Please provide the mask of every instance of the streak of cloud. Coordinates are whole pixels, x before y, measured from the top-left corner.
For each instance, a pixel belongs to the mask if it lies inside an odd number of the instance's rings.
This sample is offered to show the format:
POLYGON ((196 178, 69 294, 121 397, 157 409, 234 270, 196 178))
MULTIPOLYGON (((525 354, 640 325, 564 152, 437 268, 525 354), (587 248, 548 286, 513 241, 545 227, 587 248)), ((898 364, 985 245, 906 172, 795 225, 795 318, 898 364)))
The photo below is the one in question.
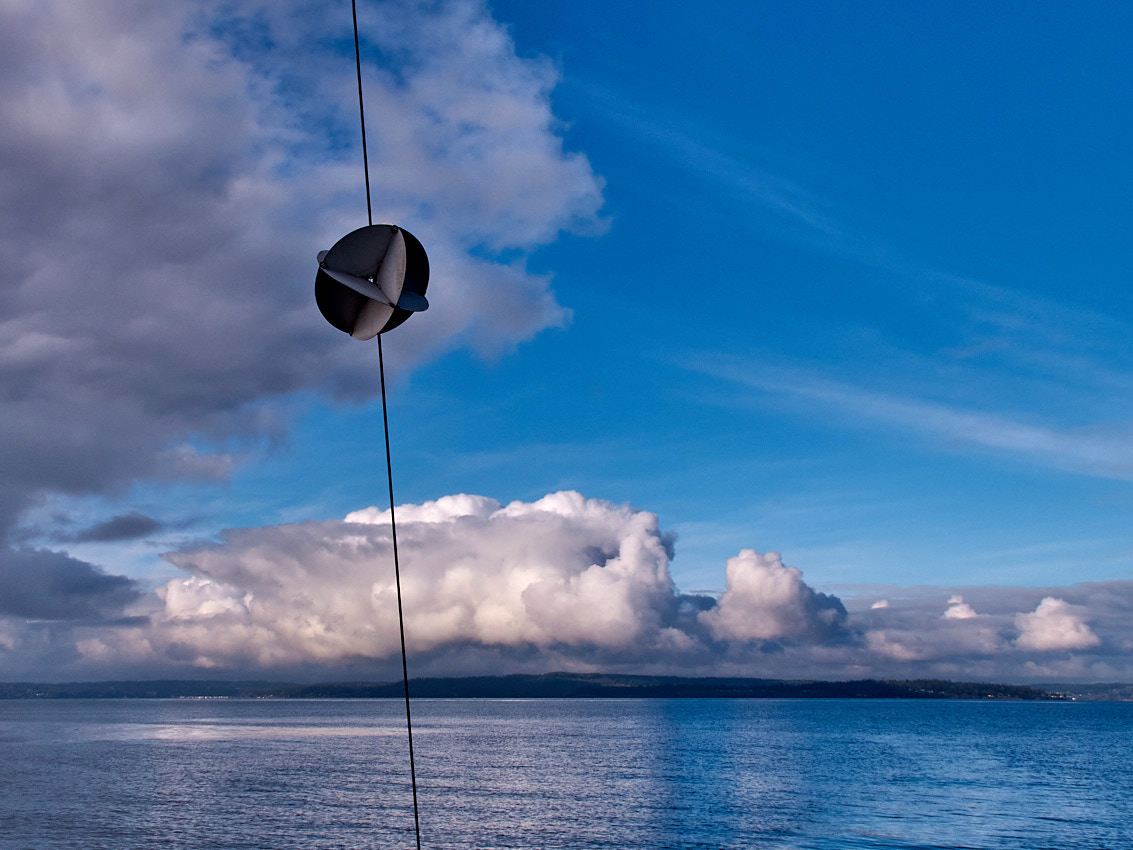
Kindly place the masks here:
MULTIPOLYGON (((861 348, 841 360, 863 374, 905 374, 910 387, 885 390, 833 377, 791 367, 778 371, 744 365, 728 370, 734 379, 767 392, 792 396, 863 422, 878 423, 958 445, 1006 452, 1045 466, 1087 475, 1126 480, 1133 476, 1133 412, 1125 402, 1133 385, 1133 363, 1127 342, 1132 329, 1128 323, 1065 300, 1059 301, 939 269, 893 241, 881 226, 864 226, 861 208, 841 205, 768 163, 751 142, 600 86, 577 83, 608 120, 667 158, 669 165, 710 183, 717 195, 737 197, 755 213, 769 213, 785 238, 871 269, 868 285, 884 288, 886 304, 917 317, 888 331, 895 338, 924 323, 948 325, 941 333, 956 339, 928 355, 890 349, 878 352, 876 363, 865 362, 861 348)), ((877 328, 870 325, 859 334, 862 339, 876 337, 877 328)), ((767 217, 756 214, 748 220, 766 223, 767 217)))
POLYGON ((164 525, 156 519, 137 512, 118 515, 76 533, 68 539, 78 542, 113 542, 139 539, 155 533, 163 529, 164 525))
POLYGON ((671 161, 691 170, 695 177, 712 182, 720 191, 752 204, 824 244, 838 244, 845 234, 845 227, 831 216, 818 196, 798 183, 754 162, 751 158, 728 152, 739 148, 746 149, 749 144, 738 145, 732 140, 711 137, 705 131, 693 136, 685 128, 695 123, 686 116, 666 115, 655 105, 645 106, 603 86, 572 81, 572 86, 584 92, 590 105, 600 110, 607 120, 633 134, 635 141, 644 142, 667 156, 671 161))
POLYGON ((714 358, 692 367, 704 374, 756 391, 791 399, 803 405, 838 414, 841 421, 881 426, 924 439, 931 439, 950 450, 969 448, 1002 452, 1030 462, 1080 474, 1127 480, 1133 477, 1133 431, 1089 428, 1063 428, 1018 420, 988 412, 958 407, 919 397, 881 392, 858 385, 819 376, 801 369, 760 367, 714 358))

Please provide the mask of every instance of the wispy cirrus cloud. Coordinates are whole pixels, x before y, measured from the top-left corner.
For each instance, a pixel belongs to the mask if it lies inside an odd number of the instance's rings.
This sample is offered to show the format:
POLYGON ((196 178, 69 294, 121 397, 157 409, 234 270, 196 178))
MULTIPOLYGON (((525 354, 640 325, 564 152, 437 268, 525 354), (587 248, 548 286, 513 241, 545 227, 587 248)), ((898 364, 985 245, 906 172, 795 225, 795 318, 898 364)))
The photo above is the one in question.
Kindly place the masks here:
POLYGON ((880 222, 871 227, 853 201, 819 193, 789 174, 755 143, 598 85, 580 85, 610 123, 666 159, 671 168, 750 208, 747 226, 774 229, 780 237, 870 270, 864 282, 858 273, 846 274, 852 285, 877 288, 888 315, 847 314, 852 343, 832 352, 825 338, 809 356, 827 361, 823 369, 795 364, 780 350, 763 350, 746 361, 706 352, 675 363, 779 399, 828 421, 898 431, 950 450, 991 452, 1059 470, 1124 480, 1133 476, 1133 352, 1128 345, 1133 326, 1087 307, 950 272, 919 259, 911 248, 898 244, 880 222), (907 328, 931 326, 929 345, 907 328))
POLYGON ((830 211, 829 206, 821 197, 798 182, 740 153, 749 147, 748 143, 739 144, 711 131, 684 115, 669 114, 656 103, 642 103, 602 85, 575 79, 569 84, 584 93, 591 108, 613 124, 661 154, 700 181, 710 183, 720 192, 756 207, 803 233, 836 243, 846 236, 847 230, 830 211), (693 135, 685 127, 700 126, 701 132, 693 135))
POLYGON ((1015 459, 1075 473, 1126 480, 1133 477, 1133 427, 1121 425, 1070 428, 1040 423, 1041 415, 1030 415, 1029 421, 994 412, 945 403, 910 394, 880 391, 858 384, 830 379, 800 368, 774 368, 729 358, 703 357, 689 368, 756 393, 780 397, 804 412, 810 411, 828 421, 855 427, 879 427, 929 441, 945 451, 992 451, 1015 459))

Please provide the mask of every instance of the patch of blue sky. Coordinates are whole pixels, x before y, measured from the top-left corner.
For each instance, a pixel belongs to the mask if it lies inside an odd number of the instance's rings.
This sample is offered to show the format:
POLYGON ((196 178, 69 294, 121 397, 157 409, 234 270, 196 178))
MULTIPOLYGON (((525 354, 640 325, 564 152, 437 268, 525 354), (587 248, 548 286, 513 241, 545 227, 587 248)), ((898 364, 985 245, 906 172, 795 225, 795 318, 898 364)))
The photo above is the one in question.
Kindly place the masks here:
MULTIPOLYGON (((1052 580, 1058 570, 1099 577, 1127 577, 1120 527, 1128 509, 1122 481, 1131 474, 1129 304, 1118 284, 1130 267, 1130 240, 1119 237, 1129 176, 1123 143, 1133 109, 1117 74, 1122 46, 1094 9, 1034 15, 1021 6, 910 8, 901 4, 722 4, 692 16, 682 4, 658 3, 632 13, 597 3, 492 4, 516 40, 519 56, 551 56, 561 76, 551 98, 568 150, 583 152, 605 181, 607 233, 573 236, 501 258, 547 275, 572 320, 487 361, 458 350, 393 383, 391 418, 398 499, 417 502, 458 491, 526 501, 559 488, 646 508, 682 533, 673 570, 682 586, 719 584, 723 560, 745 546, 782 551, 814 581, 925 581, 944 574, 966 582, 1052 580), (1062 554, 994 563, 993 552, 1029 552, 1028 545, 1062 554)), ((379 407, 310 402, 284 444, 237 467, 229 484, 204 486, 185 512, 198 514, 213 500, 225 526, 336 517, 383 499, 379 407)), ((351 147, 346 130, 331 127, 328 152, 351 147)), ((247 42, 248 62, 262 62, 269 46, 247 42)), ((373 52, 384 71, 397 71, 395 57, 373 52)), ((248 28, 231 24, 228 41, 248 28)))

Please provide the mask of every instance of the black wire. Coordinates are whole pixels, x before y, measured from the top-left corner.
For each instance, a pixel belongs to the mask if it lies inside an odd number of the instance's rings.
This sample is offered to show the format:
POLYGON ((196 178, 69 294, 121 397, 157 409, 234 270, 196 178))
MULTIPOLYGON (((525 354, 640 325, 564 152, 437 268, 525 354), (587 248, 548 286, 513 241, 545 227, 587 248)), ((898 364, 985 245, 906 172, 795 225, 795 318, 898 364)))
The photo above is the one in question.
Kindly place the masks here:
MULTIPOLYGON (((389 499, 391 520, 392 545, 398 606, 398 615, 410 765, 416 842, 417 850, 421 850, 421 843, 410 703, 407 666, 407 657, 396 528, 392 471, 382 342, 380 332, 378 338, 379 363, 389 499)), ((364 108, 356 4, 356 0, 351 0, 354 32, 358 92, 367 205, 368 223, 373 224, 364 113, 364 108)))
POLYGON ((370 183, 368 169, 368 160, 362 88, 359 41, 356 6, 356 0, 351 0, 354 31, 354 40, 356 56, 357 81, 362 142, 368 220, 368 224, 372 226, 373 222, 371 207, 370 183))
POLYGON ((417 845, 418 850, 421 848, 417 791, 415 771, 407 666, 407 659, 401 589, 393 489, 392 467, 390 449, 384 373, 384 361, 381 336, 379 333, 378 340, 379 363, 382 398, 383 423, 384 427, 391 518, 392 542, 397 593, 404 689, 414 810, 414 817, 417 845))

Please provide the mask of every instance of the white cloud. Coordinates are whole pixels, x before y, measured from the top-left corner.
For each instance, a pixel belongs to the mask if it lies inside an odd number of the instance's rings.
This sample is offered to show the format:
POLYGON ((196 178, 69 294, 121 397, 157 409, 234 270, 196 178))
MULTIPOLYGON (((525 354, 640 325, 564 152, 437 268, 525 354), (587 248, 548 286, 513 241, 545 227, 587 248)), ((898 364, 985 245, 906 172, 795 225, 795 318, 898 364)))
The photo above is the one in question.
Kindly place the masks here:
MULTIPOLYGON (((709 663, 724 644, 778 641, 815 645, 846 640, 845 610, 837 599, 814 591, 776 556, 745 550, 728 565, 728 588, 714 617, 703 613, 717 604, 711 597, 678 595, 668 574, 674 539, 659 529, 655 514, 562 491, 532 502, 501 504, 486 497, 462 494, 398 508, 398 535, 408 648, 415 657, 476 651, 518 652, 560 667, 594 669, 612 664, 667 665, 677 670, 709 663)), ((149 603, 149 623, 85 632, 77 648, 88 663, 184 664, 205 668, 276 668, 314 663, 337 665, 394 658, 400 649, 388 511, 369 508, 349 514, 344 522, 318 522, 228 531, 220 543, 201 545, 165 555, 190 575, 167 583, 149 603)))
POLYGON ((726 589, 715 608, 700 615, 700 619, 717 639, 728 641, 795 639, 826 640, 839 630, 847 614, 840 601, 825 594, 817 593, 803 582, 800 569, 784 565, 778 552, 762 554, 747 548, 736 557, 729 559, 726 566, 726 589))
MULTIPOLYGON (((502 505, 483 497, 459 495, 398 509, 398 536, 409 648, 418 654, 454 644, 515 647, 582 646, 633 651, 660 643, 676 602, 668 570, 668 540, 658 529, 655 515, 563 492, 533 502, 502 505)), ((198 663, 229 663, 244 658, 263 665, 390 656, 399 649, 388 513, 373 508, 351 514, 346 523, 316 523, 229 532, 224 544, 171 554, 169 560, 194 574, 190 579, 172 581, 163 590, 165 609, 154 624, 162 642, 195 647, 198 663)))
MULTIPOLYGON (((487 497, 465 494, 458 494, 443 497, 434 501, 428 501, 421 505, 402 505, 397 509, 401 523, 441 523, 463 517, 488 518, 500 509, 500 504, 495 500, 487 497)), ((370 507, 347 514, 344 522, 374 525, 386 525, 391 522, 392 514, 390 510, 370 507)))
POLYGON ((562 227, 594 228, 602 189, 583 154, 564 152, 548 97, 558 81, 558 72, 548 58, 518 60, 509 33, 486 14, 482 3, 458 0, 445 4, 438 15, 425 3, 389 3, 375 7, 372 19, 363 22, 363 33, 384 49, 407 52, 410 75, 386 68, 377 71, 367 92, 373 129, 375 179, 394 203, 431 209, 431 217, 466 241, 484 242, 491 248, 523 247, 552 240, 562 227))
POLYGON ((1015 618, 1015 623, 1020 633, 1014 644, 1022 649, 1045 651, 1083 650, 1099 646, 1101 641, 1086 622, 1084 608, 1072 605, 1062 599, 1048 596, 1043 598, 1033 613, 1019 613, 1015 618))
POLYGON ((947 619, 972 619, 979 616, 975 610, 969 605, 965 603, 961 595, 953 595, 949 600, 949 606, 942 616, 947 619))

